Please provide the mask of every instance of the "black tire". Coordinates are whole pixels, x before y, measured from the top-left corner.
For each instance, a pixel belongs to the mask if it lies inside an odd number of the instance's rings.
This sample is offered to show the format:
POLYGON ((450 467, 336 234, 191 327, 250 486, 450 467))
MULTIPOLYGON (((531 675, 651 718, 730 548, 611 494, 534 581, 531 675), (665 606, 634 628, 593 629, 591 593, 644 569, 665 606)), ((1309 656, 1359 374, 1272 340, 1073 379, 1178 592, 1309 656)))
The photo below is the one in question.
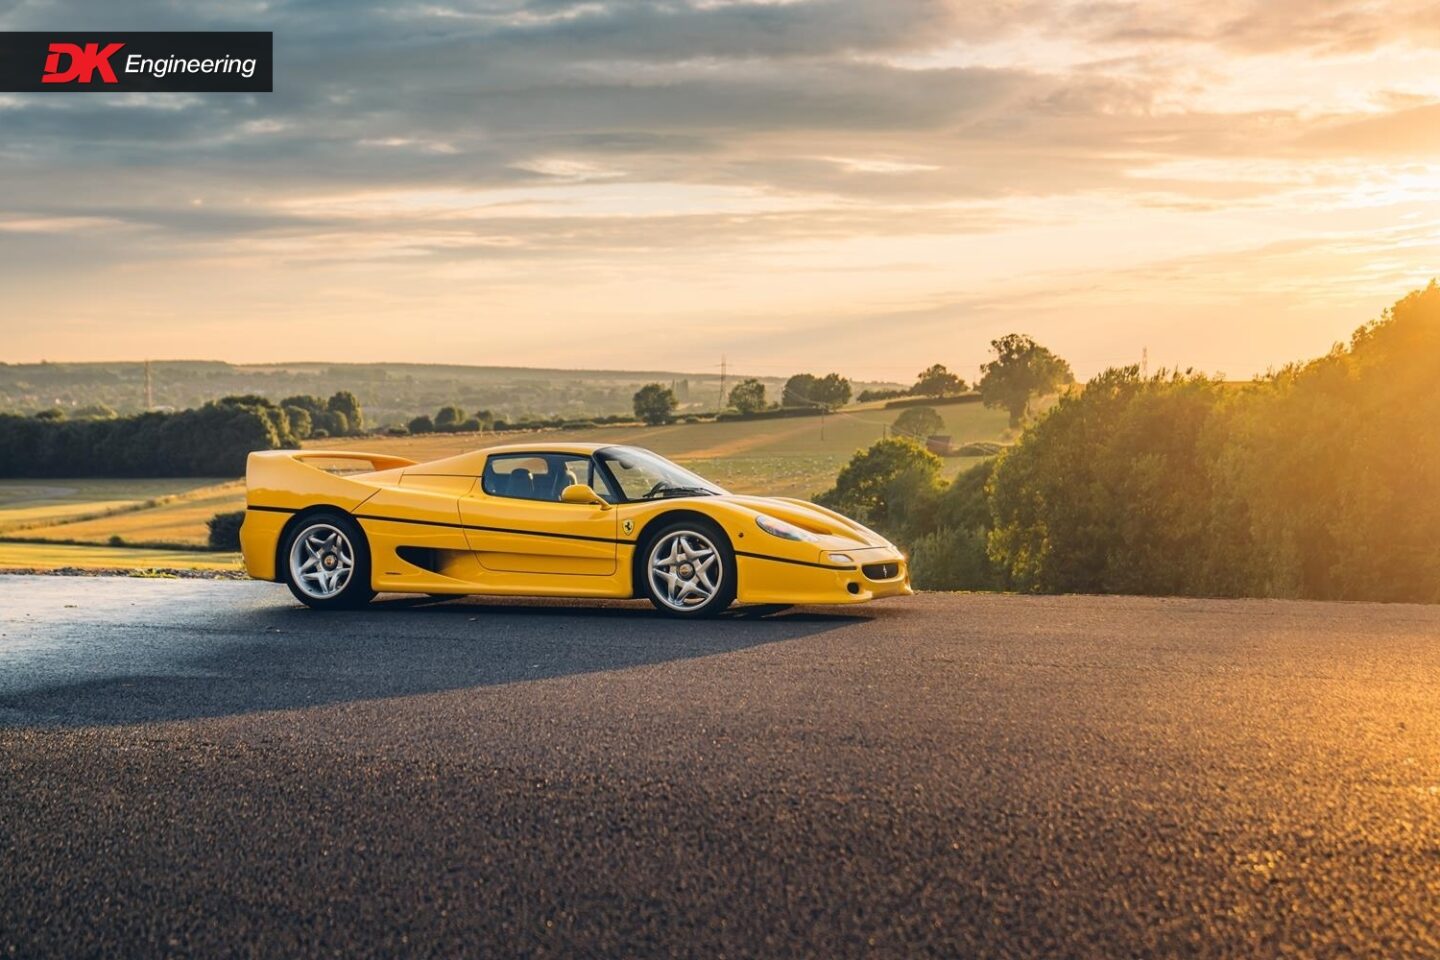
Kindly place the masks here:
POLYGON ((706 618, 720 613, 733 603, 737 592, 737 568, 733 549, 728 538, 720 528, 711 521, 695 518, 683 518, 668 522, 659 521, 660 525, 646 540, 636 568, 639 590, 661 613, 680 618, 706 618), (670 560, 664 572, 656 570, 656 562, 670 560), (709 551, 713 551, 714 561, 708 563, 709 551))
POLYGON ((285 582, 298 601, 315 609, 350 609, 366 605, 376 594, 371 587, 371 559, 365 535, 353 518, 340 512, 326 511, 307 515, 293 525, 280 556, 285 582), (343 574, 343 581, 334 584, 334 592, 327 592, 324 576, 337 575, 337 569, 343 574), (328 570, 318 582, 305 568, 316 571, 322 563, 328 570), (348 572, 343 571, 348 562, 348 572))

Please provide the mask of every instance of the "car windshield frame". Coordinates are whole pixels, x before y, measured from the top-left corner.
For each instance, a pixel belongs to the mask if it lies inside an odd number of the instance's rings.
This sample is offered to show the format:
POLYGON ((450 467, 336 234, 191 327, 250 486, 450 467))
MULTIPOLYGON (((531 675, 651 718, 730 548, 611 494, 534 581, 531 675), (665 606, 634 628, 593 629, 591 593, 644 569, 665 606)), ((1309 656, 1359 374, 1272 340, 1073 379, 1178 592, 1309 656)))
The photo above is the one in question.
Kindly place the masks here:
POLYGON ((717 495, 721 496, 730 495, 728 491, 716 484, 652 451, 637 447, 619 445, 600 448, 594 451, 593 458, 623 502, 628 503, 650 502, 662 499, 674 499, 683 497, 717 495), (661 490, 653 496, 630 497, 611 466, 612 461, 619 461, 628 458, 644 461, 655 468, 670 485, 667 489, 677 491, 667 497, 661 490))

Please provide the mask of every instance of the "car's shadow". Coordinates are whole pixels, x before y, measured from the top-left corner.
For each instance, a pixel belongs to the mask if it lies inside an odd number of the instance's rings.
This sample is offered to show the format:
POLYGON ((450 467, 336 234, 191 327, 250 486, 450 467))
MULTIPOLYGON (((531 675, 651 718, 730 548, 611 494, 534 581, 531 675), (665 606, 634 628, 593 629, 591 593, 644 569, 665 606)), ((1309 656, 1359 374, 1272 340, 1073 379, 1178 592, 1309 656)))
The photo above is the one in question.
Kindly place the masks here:
POLYGON ((33 668, 30 680, 13 676, 0 686, 0 726, 67 726, 127 724, 222 716, 427 693, 619 669, 727 653, 844 628, 866 617, 803 609, 739 607, 711 621, 676 621, 644 605, 615 603, 580 606, 544 602, 477 599, 381 598, 360 612, 318 612, 295 605, 240 606, 198 611, 158 625, 115 623, 89 631, 92 648, 81 655, 74 648, 33 668))

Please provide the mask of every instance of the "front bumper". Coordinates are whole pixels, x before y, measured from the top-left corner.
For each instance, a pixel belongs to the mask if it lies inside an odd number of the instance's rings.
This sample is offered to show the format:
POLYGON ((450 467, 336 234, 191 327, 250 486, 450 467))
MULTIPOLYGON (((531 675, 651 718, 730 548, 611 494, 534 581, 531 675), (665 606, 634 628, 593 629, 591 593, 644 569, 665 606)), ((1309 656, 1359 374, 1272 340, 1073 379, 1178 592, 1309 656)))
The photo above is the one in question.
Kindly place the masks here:
POLYGON ((737 600, 744 603, 820 604, 854 604, 880 598, 913 594, 907 560, 903 554, 891 547, 844 551, 856 561, 847 565, 789 560, 776 557, 737 552, 738 588, 737 600))

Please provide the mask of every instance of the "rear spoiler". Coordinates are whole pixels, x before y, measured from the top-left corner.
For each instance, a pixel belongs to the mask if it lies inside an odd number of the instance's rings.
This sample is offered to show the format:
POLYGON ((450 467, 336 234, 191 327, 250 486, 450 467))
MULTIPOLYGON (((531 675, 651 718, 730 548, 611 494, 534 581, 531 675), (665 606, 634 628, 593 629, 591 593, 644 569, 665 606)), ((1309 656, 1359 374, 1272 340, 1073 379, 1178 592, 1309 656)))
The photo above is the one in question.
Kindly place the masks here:
POLYGON ((418 462, 399 456, 352 451, 306 450, 278 450, 256 455, 284 456, 302 462, 309 460, 338 460, 368 462, 375 471, 379 471, 414 466, 418 462))
POLYGON ((350 451, 306 450, 253 451, 247 458, 246 482, 248 507, 294 509, 314 505, 332 505, 351 511, 378 491, 377 483, 394 482, 398 477, 383 475, 390 471, 415 465, 415 461, 397 456, 350 451), (316 461, 341 461, 367 465, 370 469, 348 474, 331 473, 316 465, 316 461))

